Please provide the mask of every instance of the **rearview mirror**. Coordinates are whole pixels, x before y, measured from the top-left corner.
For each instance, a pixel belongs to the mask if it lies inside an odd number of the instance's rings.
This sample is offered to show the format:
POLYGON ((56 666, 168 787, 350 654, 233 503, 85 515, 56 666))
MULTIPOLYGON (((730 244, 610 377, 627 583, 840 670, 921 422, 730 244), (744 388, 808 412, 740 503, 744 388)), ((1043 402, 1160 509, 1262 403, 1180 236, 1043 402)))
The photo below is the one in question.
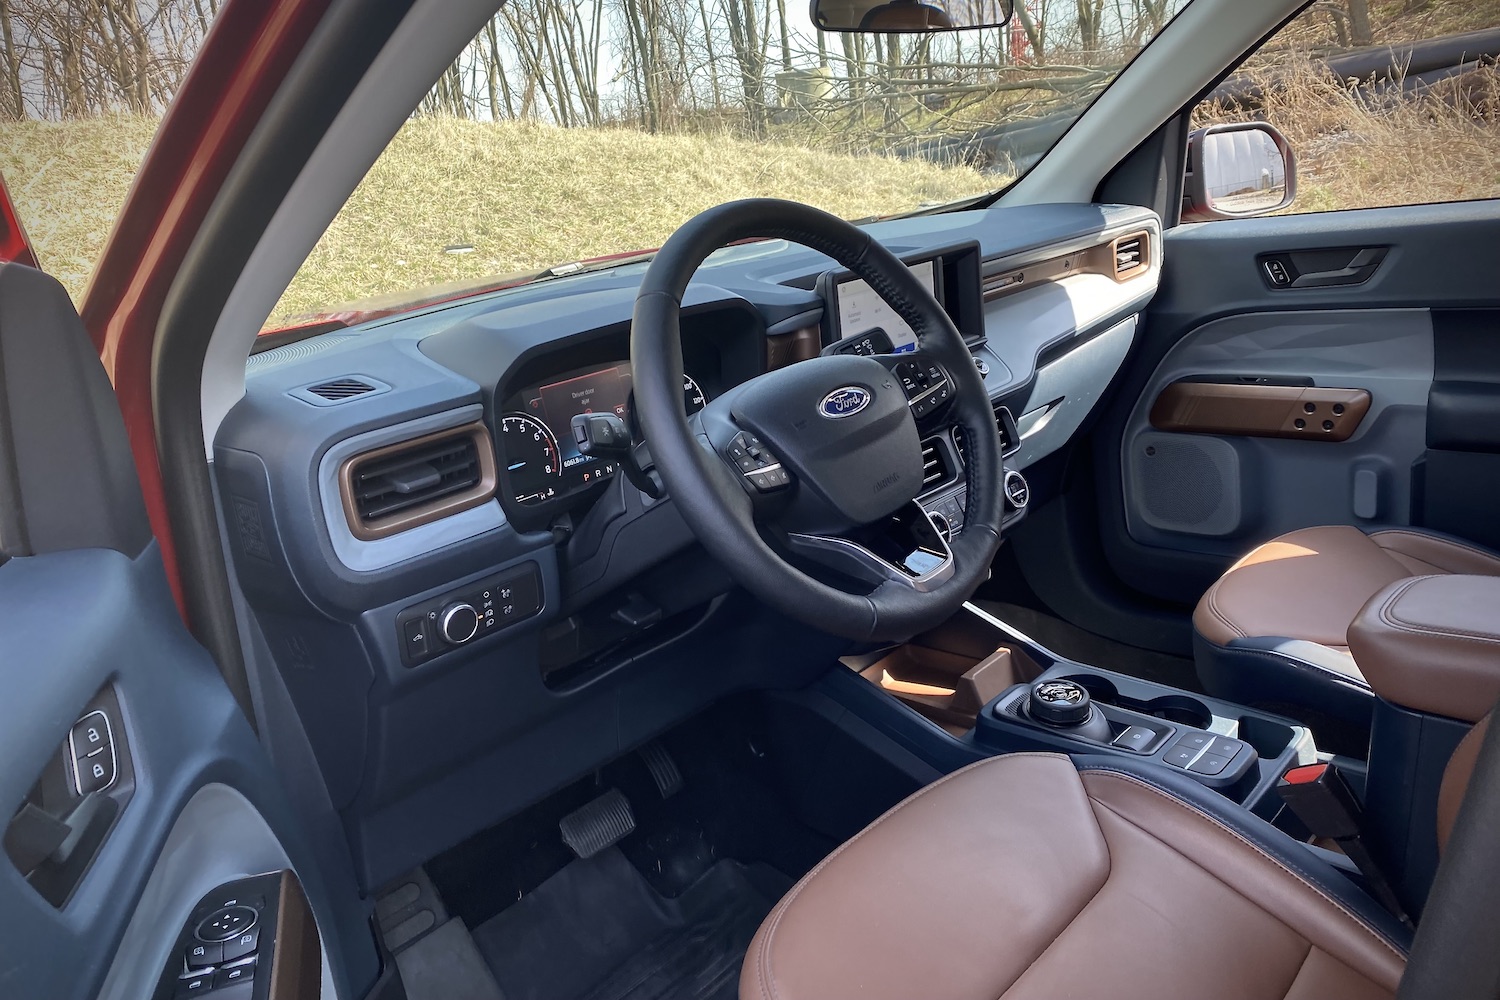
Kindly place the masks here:
POLYGON ((1212 126, 1195 130, 1189 135, 1182 221, 1192 222, 1251 217, 1276 211, 1291 205, 1296 195, 1295 159, 1287 141, 1278 130, 1263 121, 1212 126))
POLYGON ((812 0, 811 18, 816 27, 827 32, 921 33, 1004 26, 1012 17, 1012 0, 812 0))

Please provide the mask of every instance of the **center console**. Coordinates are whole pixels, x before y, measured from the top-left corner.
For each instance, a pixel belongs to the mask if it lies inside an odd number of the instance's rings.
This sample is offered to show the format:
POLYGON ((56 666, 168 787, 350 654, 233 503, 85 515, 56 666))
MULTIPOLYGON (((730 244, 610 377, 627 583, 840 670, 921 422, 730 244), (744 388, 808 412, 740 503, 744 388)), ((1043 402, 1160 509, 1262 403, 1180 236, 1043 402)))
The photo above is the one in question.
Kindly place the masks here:
MULTIPOLYGON (((1311 731, 1293 720, 1062 657, 976 606, 968 605, 950 622, 899 647, 845 660, 862 678, 925 719, 959 744, 944 760, 973 759, 1007 752, 1049 751, 1080 755, 1114 755, 1186 774, 1267 819, 1295 825, 1273 789, 1288 769, 1320 759, 1311 731)), ((920 741, 916 726, 902 727, 890 720, 911 741, 920 741)))

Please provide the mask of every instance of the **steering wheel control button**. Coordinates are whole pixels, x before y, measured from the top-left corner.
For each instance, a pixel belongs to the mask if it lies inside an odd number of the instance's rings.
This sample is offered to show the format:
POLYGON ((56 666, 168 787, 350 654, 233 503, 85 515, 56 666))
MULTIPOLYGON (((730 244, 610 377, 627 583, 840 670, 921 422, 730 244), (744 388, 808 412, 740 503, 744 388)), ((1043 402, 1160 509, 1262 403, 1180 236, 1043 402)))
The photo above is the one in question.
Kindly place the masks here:
POLYGON ((232 963, 256 953, 258 947, 259 927, 253 927, 248 930, 222 944, 222 963, 232 963))
POLYGON ((790 484, 790 475, 781 465, 778 459, 755 435, 748 432, 741 432, 735 436, 724 452, 758 491, 764 493, 782 489, 790 484))
POLYGON ((244 934, 256 925, 259 916, 253 908, 243 905, 233 905, 220 908, 203 919, 195 930, 195 936, 199 941, 207 943, 220 943, 244 934))
POLYGON ((1028 711, 1035 720, 1054 726, 1074 726, 1087 721, 1091 711, 1091 700, 1086 690, 1079 684, 1066 680, 1043 680, 1033 685, 1029 696, 1028 711))
POLYGON ((950 399, 952 394, 951 382, 940 365, 934 362, 905 360, 896 364, 892 371, 897 378, 914 416, 920 419, 935 411, 950 399))
POLYGON ((223 961, 223 948, 221 944, 200 942, 191 945, 187 948, 185 956, 186 965, 189 970, 197 970, 218 965, 223 961))
POLYGON ((440 619, 440 629, 444 639, 451 644, 460 645, 472 639, 478 634, 480 627, 480 614, 471 604, 464 602, 450 605, 442 611, 440 619))

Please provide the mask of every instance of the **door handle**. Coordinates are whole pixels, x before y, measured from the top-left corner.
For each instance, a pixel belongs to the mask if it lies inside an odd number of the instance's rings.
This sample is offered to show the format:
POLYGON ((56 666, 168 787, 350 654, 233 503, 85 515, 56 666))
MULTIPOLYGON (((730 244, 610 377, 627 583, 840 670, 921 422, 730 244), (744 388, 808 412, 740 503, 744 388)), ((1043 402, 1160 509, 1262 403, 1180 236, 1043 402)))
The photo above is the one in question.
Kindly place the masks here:
POLYGON ((1259 255, 1257 261, 1263 280, 1274 290, 1296 289, 1360 284, 1369 279, 1384 260, 1390 247, 1337 248, 1300 251, 1285 251, 1259 255))

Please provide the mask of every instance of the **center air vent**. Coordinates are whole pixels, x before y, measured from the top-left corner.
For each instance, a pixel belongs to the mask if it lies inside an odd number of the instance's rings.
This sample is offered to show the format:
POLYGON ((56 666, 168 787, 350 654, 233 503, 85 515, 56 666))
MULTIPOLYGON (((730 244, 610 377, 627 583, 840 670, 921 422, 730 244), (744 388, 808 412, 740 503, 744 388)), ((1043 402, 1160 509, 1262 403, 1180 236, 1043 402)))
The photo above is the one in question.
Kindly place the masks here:
POLYGON ((486 503, 495 493, 496 476, 493 445, 488 431, 481 422, 443 431, 357 455, 345 462, 340 471, 341 498, 352 533, 361 540, 379 539, 486 503))
MULTIPOLYGON (((1018 448, 1019 437, 1014 419, 1006 406, 996 405, 994 408, 997 432, 1000 441, 1002 458, 1009 458, 1018 448)), ((955 434, 954 442, 960 461, 965 459, 965 450, 962 432, 955 434)))
POLYGON ((922 445, 923 477, 921 493, 926 493, 950 481, 955 473, 949 467, 949 460, 939 437, 925 440, 922 445))
POLYGON ((1119 238, 1111 245, 1114 263, 1114 277, 1118 280, 1124 280, 1149 267, 1148 244, 1148 235, 1142 232, 1119 238))

